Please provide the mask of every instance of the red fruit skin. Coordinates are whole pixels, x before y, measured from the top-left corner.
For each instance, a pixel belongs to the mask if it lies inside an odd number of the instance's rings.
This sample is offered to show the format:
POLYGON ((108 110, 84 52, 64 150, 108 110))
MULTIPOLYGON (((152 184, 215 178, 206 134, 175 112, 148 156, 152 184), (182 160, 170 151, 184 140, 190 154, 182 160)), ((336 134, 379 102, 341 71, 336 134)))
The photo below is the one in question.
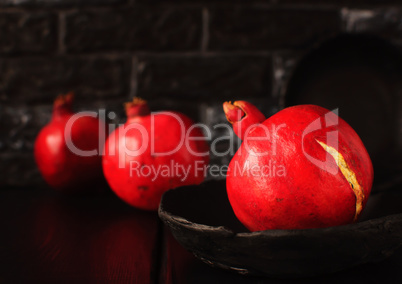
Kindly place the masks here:
MULTIPOLYGON (((136 109, 132 114, 130 108, 126 110, 130 117, 125 124, 110 134, 106 142, 103 160, 103 168, 105 176, 112 190, 124 201, 132 206, 146 210, 157 210, 163 193, 168 190, 179 186, 199 184, 204 180, 204 168, 209 163, 208 146, 204 140, 187 140, 188 148, 185 141, 174 153, 167 155, 161 155, 156 153, 172 151, 181 143, 182 136, 181 129, 178 119, 183 122, 183 129, 187 132, 194 123, 186 115, 176 112, 148 113, 144 112, 140 115, 135 115, 136 109), (164 174, 154 174, 146 175, 148 171, 140 172, 144 168, 159 170, 167 167, 171 168, 172 163, 186 168, 191 167, 187 179, 174 173, 164 174), (124 129, 137 123, 142 126, 148 136, 148 142, 144 139, 139 130, 132 129, 124 133, 124 129), (124 149, 135 150, 141 149, 143 145, 145 150, 142 154, 132 155, 125 153, 124 149), (151 132, 153 132, 154 151, 152 153, 151 140, 151 132), (124 162, 119 167, 119 160, 124 162), (198 154, 192 154, 189 149, 198 154), (153 121, 154 128, 150 128, 153 121), (172 115, 178 116, 176 120, 172 115)), ((199 128, 192 128, 189 137, 205 137, 199 128)))
POLYGON ((232 125, 233 129, 235 133, 239 138, 243 140, 245 135, 247 135, 250 130, 256 125, 260 124, 262 122, 266 119, 265 117, 255 106, 248 102, 244 101, 236 101, 232 104, 231 102, 226 102, 222 105, 227 119, 232 125))
POLYGON ((77 149, 84 151, 97 150, 98 154, 86 157, 75 154, 67 147, 65 133, 66 124, 74 114, 71 110, 71 103, 59 107, 55 101, 55 107, 51 121, 42 129, 35 140, 34 149, 34 156, 40 172, 45 181, 55 190, 66 193, 82 193, 98 191, 105 182, 102 171, 101 154, 103 149, 99 149, 99 141, 106 132, 106 128, 105 124, 95 117, 83 116, 75 120, 71 128, 71 140, 77 149))
POLYGON ((362 199, 363 209, 371 190, 373 178, 373 167, 369 156, 362 142, 354 130, 343 120, 334 114, 328 117, 327 126, 332 121, 334 125, 315 130, 304 136, 303 141, 303 132, 313 121, 320 119, 324 124, 324 117, 329 111, 321 107, 312 105, 301 105, 284 109, 263 122, 262 126, 266 126, 271 136, 263 141, 252 140, 256 137, 267 137, 261 125, 251 131, 231 161, 229 167, 227 182, 227 191, 229 200, 238 219, 251 231, 258 231, 270 229, 302 229, 327 227, 341 225, 356 221, 356 205, 357 199, 351 186, 336 164, 335 159, 327 153, 317 140, 333 147, 337 146, 326 136, 333 131, 338 131, 338 151, 344 158, 349 167, 354 173, 364 195, 362 199), (234 168, 242 169, 248 163, 250 169, 253 165, 261 170, 264 165, 271 165, 271 173, 262 170, 265 176, 258 172, 247 171, 243 174, 234 168), (316 159, 327 162, 322 169, 310 161, 305 153, 316 159), (268 150, 267 156, 259 157, 252 153, 261 153, 268 150), (336 175, 324 169, 337 169, 336 175), (273 125, 278 130, 272 131, 273 125))

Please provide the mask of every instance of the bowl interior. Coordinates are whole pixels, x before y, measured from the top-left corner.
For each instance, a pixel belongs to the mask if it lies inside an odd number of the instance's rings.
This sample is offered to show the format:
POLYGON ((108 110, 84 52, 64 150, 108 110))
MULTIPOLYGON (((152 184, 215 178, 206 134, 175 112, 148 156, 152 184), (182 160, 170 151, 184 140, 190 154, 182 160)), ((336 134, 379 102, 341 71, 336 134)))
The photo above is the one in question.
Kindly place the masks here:
MULTIPOLYGON (((250 231, 240 223, 236 217, 229 202, 226 192, 226 185, 225 180, 214 181, 206 182, 198 186, 189 186, 170 191, 163 197, 163 210, 169 214, 183 218, 193 223, 215 227, 222 226, 236 233, 245 233, 250 231)), ((389 215, 402 213, 402 187, 400 191, 393 189, 383 192, 378 192, 371 194, 367 204, 358 222, 363 222, 369 220, 388 216, 389 215)))
POLYGON ((163 210, 173 215, 178 216, 196 224, 208 225, 214 227, 223 226, 231 230, 236 233, 245 232, 249 232, 236 217, 229 202, 226 192, 226 187, 224 179, 219 181, 213 181, 204 183, 196 187, 193 186, 183 187, 179 189, 170 191, 169 194, 165 194, 163 200, 163 210))

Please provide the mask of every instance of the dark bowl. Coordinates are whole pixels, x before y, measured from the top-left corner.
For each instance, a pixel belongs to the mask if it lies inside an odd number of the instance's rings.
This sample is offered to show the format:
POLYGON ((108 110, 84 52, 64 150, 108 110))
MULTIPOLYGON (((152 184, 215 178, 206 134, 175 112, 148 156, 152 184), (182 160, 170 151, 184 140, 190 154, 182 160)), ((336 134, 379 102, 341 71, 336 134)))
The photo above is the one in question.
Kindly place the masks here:
POLYGON ((250 232, 238 221, 233 212, 227 197, 225 181, 210 181, 197 186, 185 186, 166 192, 163 196, 159 210, 159 215, 181 245, 193 253, 196 257, 213 266, 236 271, 242 274, 266 275, 276 277, 288 278, 312 276, 339 271, 348 268, 364 263, 380 261, 391 255, 402 243, 402 192, 397 190, 385 192, 379 192, 371 196, 359 223, 320 229, 290 230, 269 230, 257 232, 250 232))

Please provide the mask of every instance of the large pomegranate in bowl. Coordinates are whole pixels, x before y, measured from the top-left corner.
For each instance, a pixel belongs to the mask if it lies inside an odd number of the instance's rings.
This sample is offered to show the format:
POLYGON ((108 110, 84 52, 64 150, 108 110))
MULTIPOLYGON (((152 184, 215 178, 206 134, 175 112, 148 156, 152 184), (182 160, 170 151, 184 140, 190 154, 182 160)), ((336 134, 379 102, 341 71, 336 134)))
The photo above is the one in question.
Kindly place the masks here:
POLYGON ((224 103, 224 110, 228 119, 233 125, 235 133, 244 141, 230 163, 227 178, 227 192, 229 200, 238 219, 251 231, 260 231, 270 229, 304 229, 337 226, 355 222, 360 215, 370 194, 373 178, 373 167, 369 156, 360 138, 348 124, 333 112, 315 105, 302 105, 286 108, 267 119, 255 106, 243 101, 224 103))

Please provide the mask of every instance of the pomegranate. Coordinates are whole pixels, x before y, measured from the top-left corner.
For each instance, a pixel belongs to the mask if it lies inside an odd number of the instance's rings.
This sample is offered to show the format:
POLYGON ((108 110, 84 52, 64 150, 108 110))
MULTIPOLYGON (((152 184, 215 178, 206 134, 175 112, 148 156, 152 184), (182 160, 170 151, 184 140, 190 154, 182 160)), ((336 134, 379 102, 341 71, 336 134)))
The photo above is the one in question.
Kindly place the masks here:
POLYGON ((100 153, 106 132, 106 128, 105 123, 95 117, 84 115, 73 117, 74 114, 71 109, 74 96, 72 92, 66 95, 61 95, 54 101, 53 112, 51 120, 40 132, 37 137, 34 146, 34 155, 41 174, 46 182, 54 189, 67 193, 83 193, 96 191, 100 189, 105 182, 102 171, 101 157, 100 153))
POLYGON ((132 102, 126 104, 127 122, 111 133, 106 142, 103 160, 103 168, 105 176, 112 190, 125 202, 140 209, 157 210, 162 194, 167 190, 184 185, 200 184, 204 179, 204 169, 209 161, 208 146, 201 131, 188 117, 181 113, 168 111, 151 114, 147 102, 136 97, 132 102))
POLYGON ((373 167, 369 156, 361 140, 353 129, 333 112, 315 105, 301 105, 287 108, 266 119, 252 104, 242 101, 224 103, 224 110, 228 120, 232 123, 236 134, 244 141, 230 162, 227 179, 227 192, 229 200, 238 219, 251 231, 257 231, 271 229, 296 229, 329 227, 355 222, 361 213, 370 194, 373 178, 373 167))

